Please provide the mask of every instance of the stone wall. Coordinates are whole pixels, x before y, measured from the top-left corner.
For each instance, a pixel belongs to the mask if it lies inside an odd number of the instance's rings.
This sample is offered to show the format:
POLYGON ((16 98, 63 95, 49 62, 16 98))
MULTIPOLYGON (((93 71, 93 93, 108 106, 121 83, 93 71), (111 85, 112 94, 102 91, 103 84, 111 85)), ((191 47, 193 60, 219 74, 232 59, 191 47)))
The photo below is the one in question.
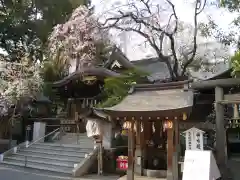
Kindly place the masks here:
POLYGON ((8 150, 9 142, 9 140, 5 139, 0 139, 0 154, 8 150))

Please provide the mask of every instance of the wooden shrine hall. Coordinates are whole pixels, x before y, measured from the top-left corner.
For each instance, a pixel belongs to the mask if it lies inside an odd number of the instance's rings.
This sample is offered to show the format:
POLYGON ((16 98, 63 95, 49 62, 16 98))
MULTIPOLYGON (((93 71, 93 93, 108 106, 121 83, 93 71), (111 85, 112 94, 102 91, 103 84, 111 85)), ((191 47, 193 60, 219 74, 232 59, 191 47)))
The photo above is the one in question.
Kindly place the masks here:
POLYGON ((178 180, 179 136, 179 121, 186 120, 191 111, 193 104, 193 92, 189 88, 189 81, 182 81, 180 82, 176 82, 156 84, 141 84, 133 86, 129 93, 129 95, 123 99, 120 103, 112 107, 104 108, 95 108, 95 111, 106 114, 109 119, 113 121, 121 121, 128 125, 128 161, 127 180, 134 180, 134 174, 143 176, 147 176, 149 173, 154 172, 158 174, 157 177, 166 178, 167 176, 167 180, 178 180))

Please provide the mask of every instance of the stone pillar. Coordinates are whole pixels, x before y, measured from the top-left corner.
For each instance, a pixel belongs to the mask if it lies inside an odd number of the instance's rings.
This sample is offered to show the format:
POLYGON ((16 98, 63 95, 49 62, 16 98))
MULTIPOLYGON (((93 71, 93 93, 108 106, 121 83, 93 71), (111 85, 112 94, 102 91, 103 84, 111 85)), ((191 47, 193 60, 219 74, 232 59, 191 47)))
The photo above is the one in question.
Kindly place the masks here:
MULTIPOLYGON (((35 141, 39 139, 44 136, 45 136, 46 123, 44 122, 34 122, 33 135, 33 141, 35 141)), ((40 142, 44 142, 44 138, 39 141, 40 142)))
POLYGON ((217 159, 217 163, 222 166, 225 166, 226 162, 227 155, 226 144, 226 134, 224 118, 224 105, 219 102, 219 101, 223 100, 224 92, 223 93, 223 88, 219 87, 216 87, 215 90, 215 103, 216 121, 216 143, 217 159))

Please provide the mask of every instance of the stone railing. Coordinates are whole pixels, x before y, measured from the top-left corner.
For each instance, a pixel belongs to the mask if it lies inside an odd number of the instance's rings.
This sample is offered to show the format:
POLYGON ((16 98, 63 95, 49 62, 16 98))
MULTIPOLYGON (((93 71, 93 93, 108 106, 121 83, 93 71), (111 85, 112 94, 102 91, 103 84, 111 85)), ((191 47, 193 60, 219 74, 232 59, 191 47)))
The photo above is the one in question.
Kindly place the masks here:
POLYGON ((90 168, 95 164, 97 164, 97 158, 99 150, 99 147, 98 147, 94 149, 92 153, 86 154, 85 159, 82 160, 80 164, 76 164, 74 167, 73 171, 72 172, 73 177, 80 177, 88 173, 89 173, 90 168))
POLYGON ((27 148, 28 147, 30 142, 28 141, 26 141, 22 143, 17 146, 16 146, 1 154, 0 155, 0 163, 3 161, 6 156, 9 156, 13 154, 16 154, 19 149, 27 148))

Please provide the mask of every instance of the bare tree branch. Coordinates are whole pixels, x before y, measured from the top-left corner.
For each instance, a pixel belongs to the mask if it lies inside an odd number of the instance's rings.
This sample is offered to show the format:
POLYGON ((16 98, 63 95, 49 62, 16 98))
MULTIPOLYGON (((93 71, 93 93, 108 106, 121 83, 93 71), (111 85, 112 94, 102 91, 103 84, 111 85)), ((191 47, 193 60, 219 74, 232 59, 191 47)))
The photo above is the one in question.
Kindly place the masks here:
POLYGON ((129 4, 130 7, 132 7, 132 11, 128 12, 124 12, 120 10, 118 12, 119 15, 112 17, 106 19, 100 26, 103 28, 113 28, 117 29, 121 31, 129 31, 134 32, 145 38, 150 45, 155 51, 158 57, 159 61, 166 63, 172 80, 176 80, 179 75, 184 76, 188 66, 192 63, 196 54, 197 44, 197 17, 203 10, 206 4, 206 0, 196 0, 196 3, 194 13, 194 22, 193 45, 193 50, 189 51, 188 56, 184 56, 185 58, 190 56, 183 65, 181 65, 183 69, 181 73, 179 71, 180 64, 180 60, 177 54, 176 43, 176 33, 178 33, 179 21, 175 8, 174 4, 169 0, 165 0, 166 4, 170 7, 171 12, 170 16, 166 16, 163 11, 161 12, 159 5, 150 4, 150 0, 138 0, 144 6, 138 6, 134 3, 129 4), (164 53, 164 37, 167 37, 170 43, 170 55, 164 53), (161 15, 168 17, 167 21, 160 19, 161 15), (154 6, 156 7, 154 10, 154 6))
POLYGON ((197 17, 203 10, 206 4, 206 0, 202 0, 204 1, 202 3, 201 0, 197 0, 196 3, 194 11, 194 27, 193 44, 193 48, 191 57, 189 58, 187 62, 183 65, 182 70, 181 76, 182 75, 184 75, 188 66, 193 62, 196 55, 197 45, 197 33, 198 31, 197 26, 198 24, 197 17), (204 5, 201 5, 202 4, 204 5))
POLYGON ((151 0, 147 0, 145 3, 145 0, 140 0, 145 6, 149 14, 153 13, 151 11, 151 9, 149 5, 149 1, 151 0))

